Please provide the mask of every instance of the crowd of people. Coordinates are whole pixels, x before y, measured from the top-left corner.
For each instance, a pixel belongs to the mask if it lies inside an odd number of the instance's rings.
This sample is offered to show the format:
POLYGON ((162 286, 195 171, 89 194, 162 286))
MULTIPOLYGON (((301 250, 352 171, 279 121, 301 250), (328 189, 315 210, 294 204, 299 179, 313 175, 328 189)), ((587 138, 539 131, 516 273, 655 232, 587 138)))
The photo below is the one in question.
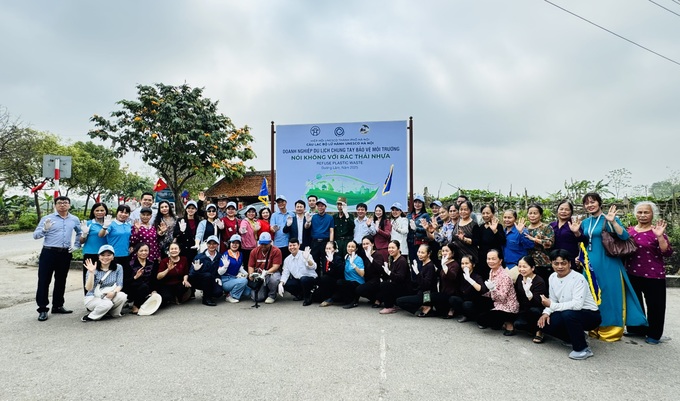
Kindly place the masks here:
POLYGON ((132 314, 148 314, 163 306, 181 304, 200 296, 202 304, 214 307, 223 296, 227 303, 237 303, 245 299, 272 304, 287 291, 304 306, 316 304, 323 308, 338 304, 347 310, 359 306, 362 297, 383 316, 402 310, 422 318, 435 316, 464 322, 475 321, 480 329, 499 329, 506 337, 527 331, 535 344, 543 343, 546 333, 572 344, 571 359, 584 359, 593 356, 583 332, 603 341, 618 341, 625 333, 643 336, 648 344, 662 343, 666 302, 664 258, 672 254, 664 220, 658 220, 658 208, 650 201, 635 205, 636 226, 623 227, 615 206, 605 209, 599 193, 588 193, 581 199, 588 218, 575 218, 573 204, 565 200, 558 205, 555 222, 544 222, 542 206, 532 203, 522 219, 515 210, 498 211, 489 203, 474 212, 472 202, 464 195, 446 207, 436 199, 427 210, 423 196, 415 196, 411 210, 407 210, 397 201, 388 207, 377 204, 369 217, 366 203, 357 204, 355 215, 350 214, 345 197, 337 198, 337 214, 326 213, 327 201, 312 195, 305 200, 296 200, 292 211, 285 196, 276 196, 276 212, 248 207, 242 220, 236 216, 236 204, 221 196, 209 204, 202 195, 198 201, 188 201, 183 217, 176 217, 170 204, 162 200, 154 212, 152 193, 145 193, 137 210, 121 204, 112 214, 104 203, 93 204, 88 220, 81 221, 69 213, 70 200, 64 196, 55 199, 55 212, 40 219, 33 238, 45 238, 39 261, 37 298, 39 321, 48 320, 48 288, 54 275, 52 313, 72 313, 64 307, 64 287, 73 248, 82 246, 84 304, 89 313, 81 318, 82 322, 96 321, 107 315, 118 317, 127 302, 132 314), (607 254, 603 236, 634 241, 635 251, 625 259, 607 254), (79 240, 72 244, 73 232, 79 240))

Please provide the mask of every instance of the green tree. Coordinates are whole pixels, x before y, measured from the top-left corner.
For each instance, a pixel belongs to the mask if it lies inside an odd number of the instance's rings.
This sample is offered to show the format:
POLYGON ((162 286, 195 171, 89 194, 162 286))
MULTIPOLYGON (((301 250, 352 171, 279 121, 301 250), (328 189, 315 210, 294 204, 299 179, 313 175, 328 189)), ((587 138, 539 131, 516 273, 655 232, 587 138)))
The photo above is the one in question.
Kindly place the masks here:
POLYGON ((88 133, 91 137, 111 141, 118 157, 130 152, 138 152, 146 163, 155 168, 179 201, 182 189, 187 181, 199 174, 220 174, 230 179, 241 178, 246 170, 244 162, 254 158, 255 154, 250 145, 253 139, 248 126, 237 129, 229 118, 217 112, 217 103, 203 97, 203 88, 192 88, 187 85, 172 86, 159 83, 152 86, 137 85, 138 99, 117 101, 122 108, 111 113, 111 120, 95 115, 89 120, 97 126, 88 133))
MULTIPOLYGON (((9 185, 30 189, 36 186, 43 181, 42 172, 43 154, 66 154, 65 148, 61 145, 58 137, 52 134, 36 131, 29 128, 23 128, 17 133, 18 137, 11 145, 11 151, 0 160, 0 174, 9 185)), ((33 195, 37 213, 39 218, 42 216, 39 199, 40 191, 36 191, 33 195)))
POLYGON ((121 171, 123 176, 116 186, 108 189, 105 193, 105 197, 108 198, 114 197, 116 198, 120 195, 127 197, 134 197, 138 199, 141 198, 142 193, 151 190, 154 185, 154 181, 149 177, 137 174, 136 172, 129 172, 127 168, 123 168, 121 171))
POLYGON ((95 200, 96 194, 119 186, 123 178, 123 174, 120 169, 120 164, 115 152, 101 145, 98 145, 90 141, 86 142, 79 141, 68 147, 66 152, 72 156, 72 171, 71 178, 64 180, 68 186, 67 194, 72 188, 78 193, 86 196, 84 211, 86 213, 90 199, 95 200))

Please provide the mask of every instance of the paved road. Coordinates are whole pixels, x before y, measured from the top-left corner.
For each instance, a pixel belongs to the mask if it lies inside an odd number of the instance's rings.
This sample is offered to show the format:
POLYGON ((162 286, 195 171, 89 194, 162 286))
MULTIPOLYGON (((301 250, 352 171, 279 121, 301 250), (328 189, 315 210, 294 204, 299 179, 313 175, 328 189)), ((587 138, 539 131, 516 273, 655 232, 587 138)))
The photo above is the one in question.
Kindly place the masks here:
MULTIPOLYGON (((0 378, 0 400, 72 400, 93 399, 116 400, 211 400, 228 399, 251 400, 452 400, 531 400, 548 397, 552 400, 673 400, 677 399, 680 338, 680 289, 668 289, 667 334, 676 340, 653 347, 634 337, 615 343, 590 341, 596 356, 585 361, 568 360, 569 349, 554 340, 538 346, 525 334, 509 338, 496 331, 477 329, 475 324, 433 318, 421 319, 402 313, 384 316, 365 305, 354 309, 303 307, 288 297, 255 310, 249 301, 231 305, 222 301, 214 308, 201 305, 199 300, 165 309, 150 317, 129 316, 100 322, 82 323, 79 319, 85 313, 79 289, 66 293, 66 306, 77 310, 73 315, 51 315, 47 322, 38 322, 33 300, 0 310, 0 378)), ((8 292, 8 286, 3 285, 0 293, 8 292)))

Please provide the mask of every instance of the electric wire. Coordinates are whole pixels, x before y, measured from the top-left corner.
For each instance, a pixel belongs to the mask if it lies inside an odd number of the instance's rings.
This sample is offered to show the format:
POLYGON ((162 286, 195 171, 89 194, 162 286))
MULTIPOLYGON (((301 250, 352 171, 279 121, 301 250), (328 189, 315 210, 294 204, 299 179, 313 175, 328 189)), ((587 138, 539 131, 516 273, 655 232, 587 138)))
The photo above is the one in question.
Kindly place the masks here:
MULTIPOLYGON (((656 2, 652 0, 650 0, 648 1, 667 11, 680 17, 680 14, 677 13, 656 2)), ((678 4, 680 4, 679 2, 678 4)))

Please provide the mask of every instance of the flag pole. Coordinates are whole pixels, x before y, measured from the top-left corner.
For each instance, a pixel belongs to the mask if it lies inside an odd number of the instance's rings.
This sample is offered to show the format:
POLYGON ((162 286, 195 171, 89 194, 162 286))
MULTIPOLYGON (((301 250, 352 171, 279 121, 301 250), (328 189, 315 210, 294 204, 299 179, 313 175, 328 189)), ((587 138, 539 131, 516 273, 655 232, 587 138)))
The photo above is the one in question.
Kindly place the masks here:
MULTIPOLYGON (((269 184, 271 188, 271 193, 274 197, 278 196, 276 194, 275 167, 275 132, 276 134, 275 126, 275 122, 271 120, 271 137, 270 160, 270 177, 269 184)), ((274 211, 274 202, 271 202, 270 209, 271 213, 275 212, 274 211)))

